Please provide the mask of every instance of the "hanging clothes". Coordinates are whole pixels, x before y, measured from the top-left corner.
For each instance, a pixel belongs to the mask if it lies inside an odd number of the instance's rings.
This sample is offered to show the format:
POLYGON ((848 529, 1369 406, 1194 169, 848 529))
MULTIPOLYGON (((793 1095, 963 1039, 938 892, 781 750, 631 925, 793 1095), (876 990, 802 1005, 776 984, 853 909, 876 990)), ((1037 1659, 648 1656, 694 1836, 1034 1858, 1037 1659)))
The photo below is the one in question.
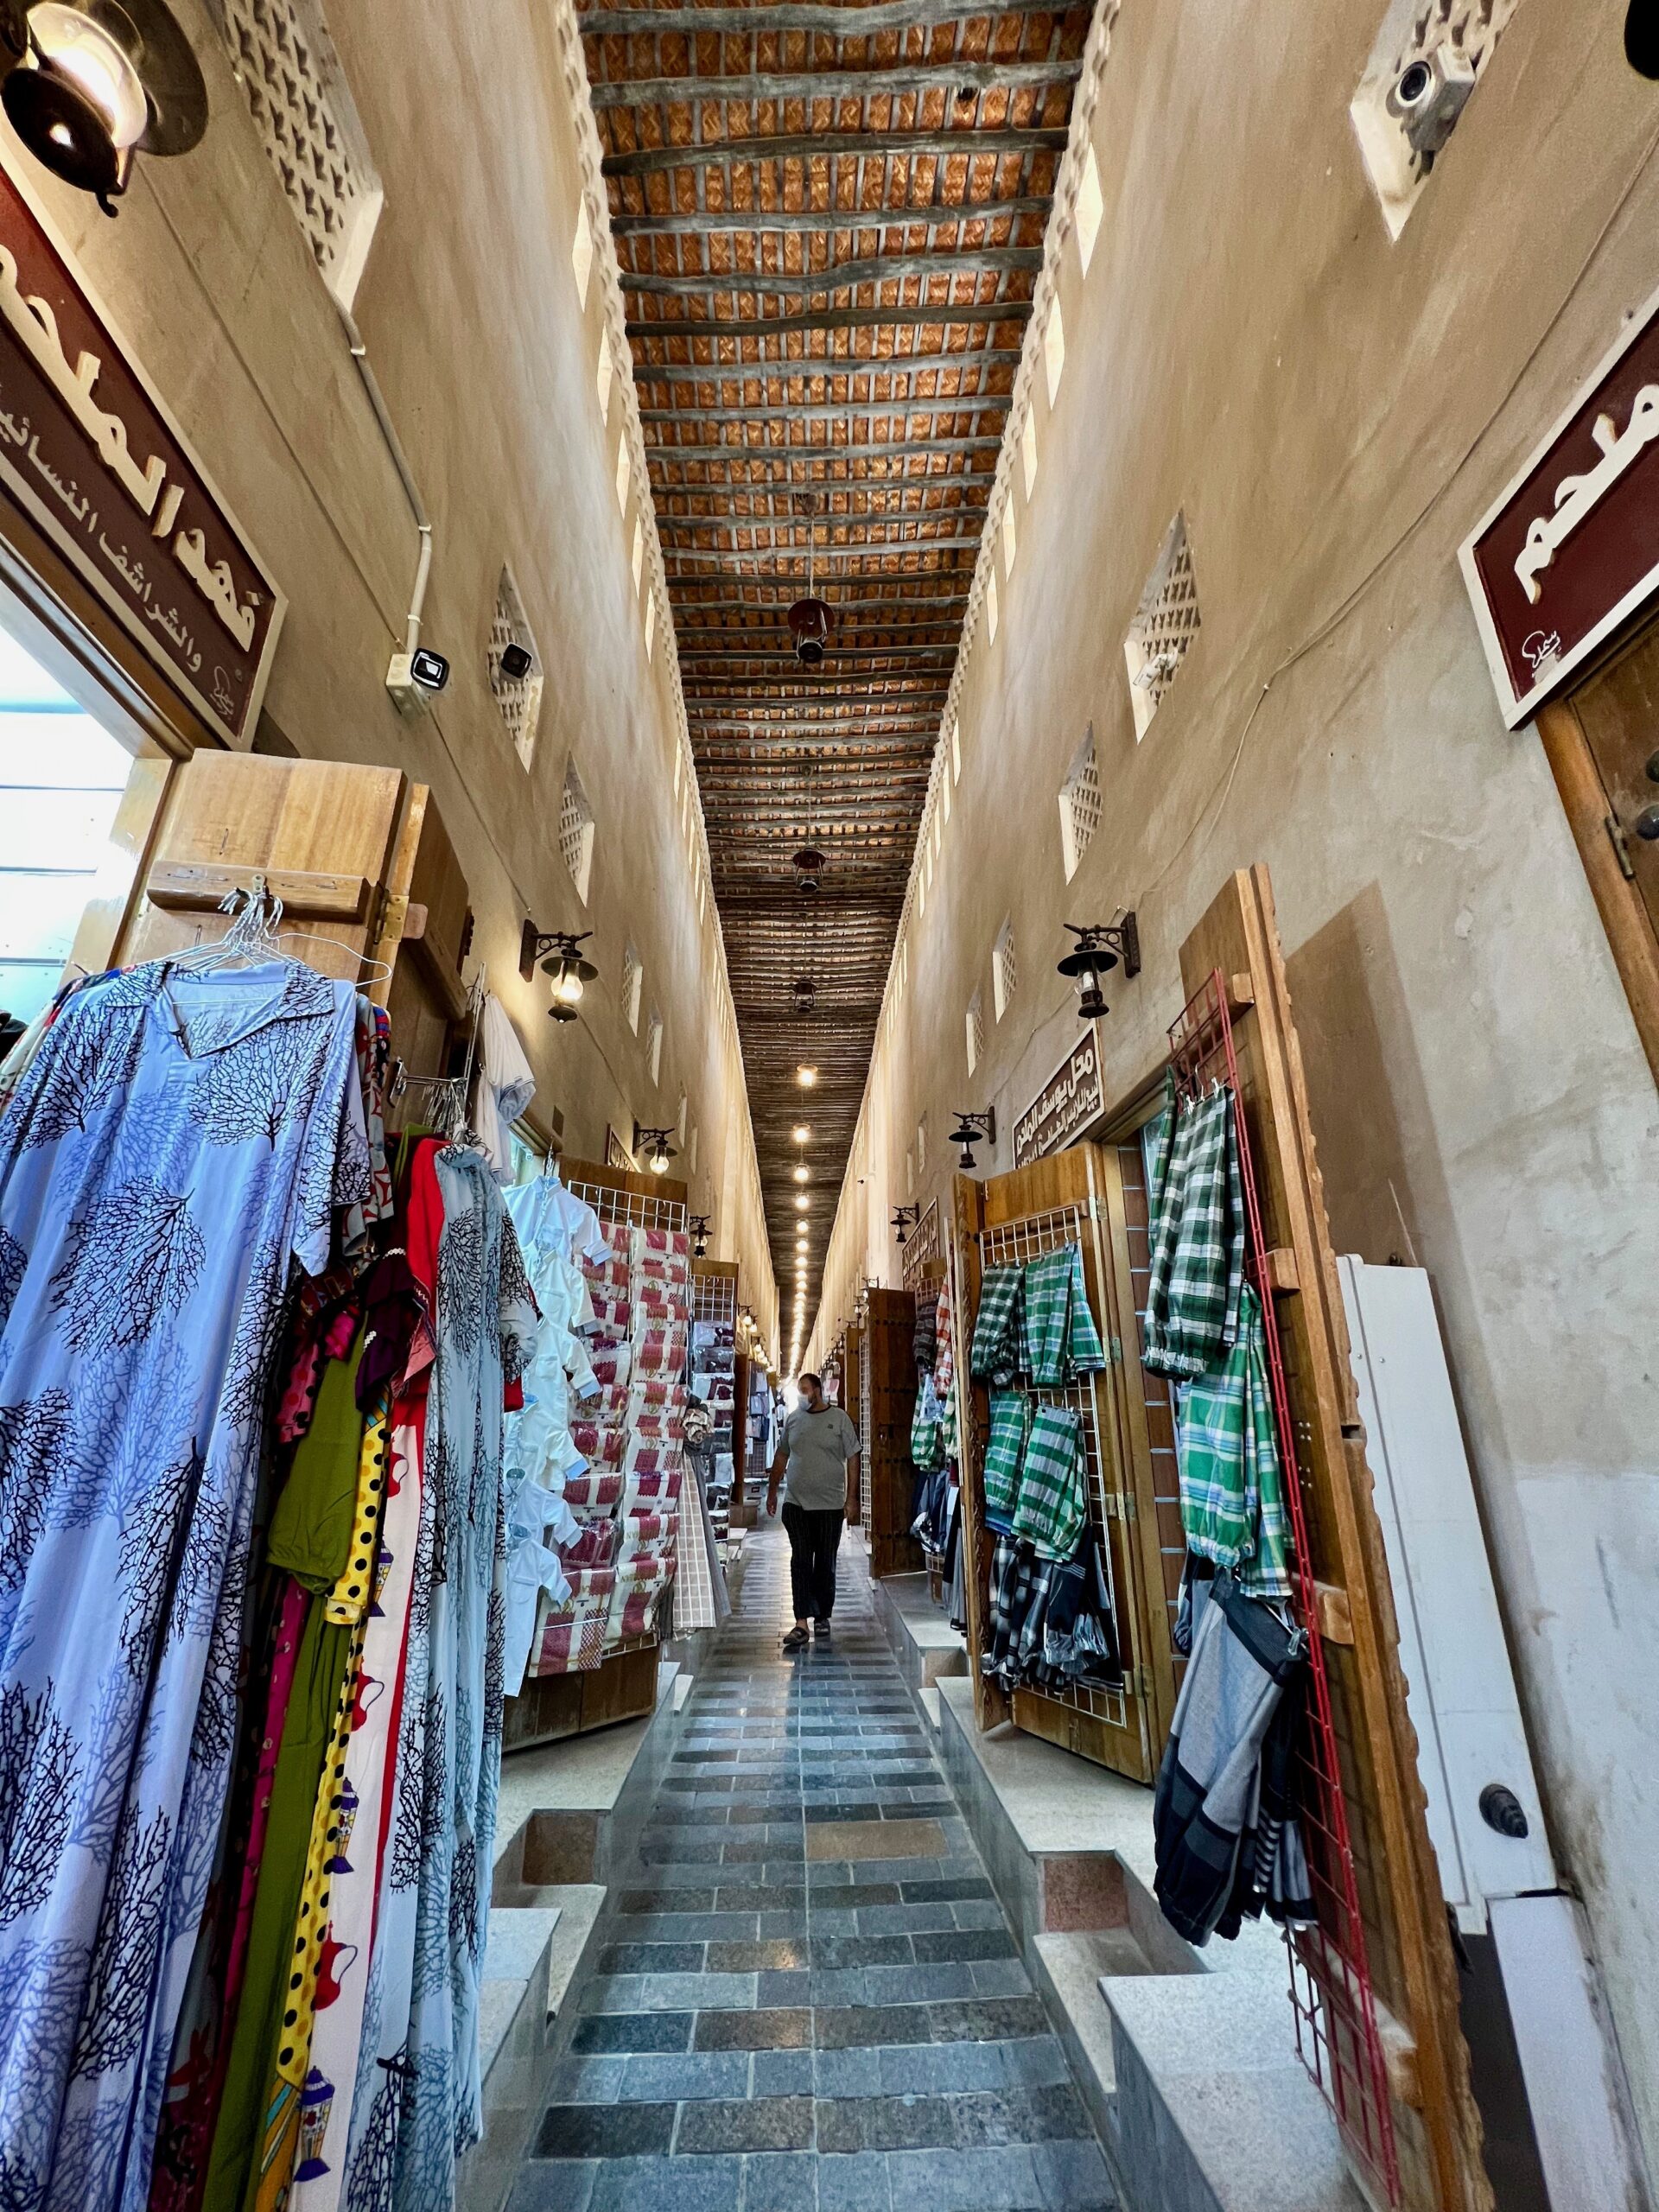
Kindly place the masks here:
POLYGON ((983 1462, 983 1482, 987 1524, 994 1530, 1005 1533, 1011 1528, 1032 1413, 1031 1401, 1021 1392, 993 1392, 989 1395, 990 1432, 983 1462))
POLYGON ((1065 1561, 1074 1556, 1087 1518, 1087 1467, 1080 1414, 1071 1407, 1039 1404, 1033 1413, 1020 1471, 1019 1484, 1010 1522, 1011 1535, 1032 1545, 1039 1561, 1065 1561))
POLYGON ((18 2202, 105 2212, 143 2202, 172 2045, 214 1859, 238 1722, 237 1681, 261 1417, 291 1259, 313 1274, 328 1262, 332 1211, 369 1198, 369 1152, 355 1053, 356 994, 297 963, 279 960, 242 969, 188 970, 161 962, 83 987, 60 1006, 0 1117, 0 1705, 6 1718, 4 1923, 0 1929, 0 2168, 18 2202))
POLYGON ((494 993, 485 996, 478 1027, 478 1068, 473 1104, 473 1121, 479 1144, 496 1180, 504 1185, 513 1183, 511 1134, 514 1124, 533 1102, 537 1082, 513 1023, 494 993))
POLYGON ((454 2202, 454 2161, 482 2132, 478 2009, 499 1780, 506 1554, 502 1425, 505 1393, 516 1395, 537 1324, 530 1285, 501 1195, 481 1155, 425 1141, 411 1166, 408 1257, 432 1305, 436 1356, 428 1373, 422 1502, 397 1748, 397 1807, 385 1860, 353 2100, 345 2186, 353 2212, 448 2212, 454 2202))
POLYGON ((1189 1550, 1236 1573, 1241 1587, 1253 1596, 1281 1599, 1290 1596, 1290 1532, 1266 1364, 1263 1320, 1255 1291, 1247 1284, 1242 1292, 1238 1336, 1224 1367, 1179 1389, 1176 1436, 1183 1526, 1189 1550))
POLYGON ((994 1266, 984 1272, 970 1354, 970 1371, 974 1378, 1005 1386, 1020 1374, 1024 1353, 1023 1298, 1024 1268, 1017 1265, 994 1266))
POLYGON ((1232 1094, 1224 1088, 1179 1107, 1157 1212, 1153 1221, 1143 1363, 1153 1373, 1189 1379, 1221 1363, 1236 1340, 1244 1264, 1244 1207, 1232 1094))
POLYGON ((1022 1297, 1024 1337, 1022 1365, 1033 1388, 1063 1389, 1083 1375, 1101 1371, 1105 1366, 1103 1350, 1089 1305, 1079 1247, 1074 1243, 1035 1257, 1026 1266, 1022 1297))

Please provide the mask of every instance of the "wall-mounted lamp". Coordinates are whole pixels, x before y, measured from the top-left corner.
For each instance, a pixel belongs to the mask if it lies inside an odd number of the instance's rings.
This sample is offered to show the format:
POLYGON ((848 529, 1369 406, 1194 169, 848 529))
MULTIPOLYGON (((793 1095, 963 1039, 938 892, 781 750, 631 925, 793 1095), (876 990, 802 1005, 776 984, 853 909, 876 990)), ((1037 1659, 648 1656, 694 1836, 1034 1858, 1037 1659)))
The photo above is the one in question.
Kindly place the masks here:
POLYGON ((688 1217, 688 1228, 693 1242, 693 1256, 699 1259, 706 1256, 710 1224, 710 1217, 691 1213, 688 1217))
POLYGON ((674 1133, 671 1128, 650 1127, 635 1122, 632 1149, 637 1156, 645 1152, 650 1171, 654 1175, 664 1175, 671 1160, 676 1156, 675 1150, 669 1141, 674 1133))
POLYGON ((189 39, 160 0, 38 0, 31 6, 11 0, 0 11, 0 58, 10 58, 0 103, 25 147, 54 175, 95 196, 104 213, 118 213, 110 201, 126 191, 137 152, 170 156, 192 149, 205 134, 208 116, 207 92, 189 39))
POLYGON ((1117 966, 1121 957, 1126 979, 1137 976, 1141 968, 1136 916, 1133 910, 1125 912, 1118 923, 1107 925, 1064 925, 1077 940, 1077 944, 1058 963, 1058 972, 1074 982, 1079 995, 1079 1016, 1085 1020, 1103 1017, 1109 1010, 1101 985, 1104 976, 1117 966))
POLYGON ((1628 62, 1637 73, 1650 79, 1659 79, 1659 10, 1653 0, 1630 0, 1624 25, 1624 49, 1628 62))
POLYGON ((897 1233, 897 1241, 900 1248, 906 1243, 909 1229, 920 1222, 922 1210, 920 1205, 917 1204, 909 1206, 902 1205, 896 1208, 890 1225, 897 1233))
POLYGON ((961 1147, 960 1166, 964 1173, 972 1173, 976 1164, 972 1147, 975 1142, 982 1141, 994 1147, 996 1135, 995 1108, 978 1114, 957 1112, 957 1125, 949 1134, 947 1141, 961 1147))
POLYGON ((582 957, 579 949, 593 932, 537 931, 532 921, 526 919, 522 929, 519 973, 526 982, 532 978, 537 961, 552 980, 551 1017, 563 1022, 577 1019, 576 1009, 587 983, 596 979, 599 971, 594 964, 582 957))

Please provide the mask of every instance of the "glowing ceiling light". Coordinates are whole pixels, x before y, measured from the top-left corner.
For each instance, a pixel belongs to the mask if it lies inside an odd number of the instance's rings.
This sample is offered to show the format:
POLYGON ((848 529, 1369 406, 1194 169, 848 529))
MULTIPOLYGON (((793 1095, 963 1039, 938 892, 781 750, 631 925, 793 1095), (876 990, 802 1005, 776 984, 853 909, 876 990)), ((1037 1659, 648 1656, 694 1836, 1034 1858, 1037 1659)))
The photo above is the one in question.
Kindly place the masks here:
POLYGON ((811 1133, 810 1126, 804 1124, 797 1124, 792 1130, 792 1140, 798 1145, 803 1145, 810 1141, 811 1133))
POLYGON ((804 1184, 810 1180, 810 1171, 804 1164, 797 1166, 793 1171, 793 1179, 798 1184, 804 1184))
POLYGON ((806 1194, 803 1193, 798 1196, 794 1201, 797 1211, 804 1211, 810 1208, 810 1199, 806 1194))
POLYGON ((798 1066, 797 1074, 798 1084, 802 1087, 808 1088, 813 1087, 818 1080, 818 1071, 815 1065, 802 1065, 798 1066))

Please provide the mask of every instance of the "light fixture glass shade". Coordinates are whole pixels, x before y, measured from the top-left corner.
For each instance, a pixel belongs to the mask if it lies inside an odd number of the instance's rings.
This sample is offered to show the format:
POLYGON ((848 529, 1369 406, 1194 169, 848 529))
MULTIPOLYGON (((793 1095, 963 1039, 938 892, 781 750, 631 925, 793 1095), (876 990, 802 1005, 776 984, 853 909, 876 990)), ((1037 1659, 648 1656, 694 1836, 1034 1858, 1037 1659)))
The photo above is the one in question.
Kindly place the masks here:
POLYGON ((798 1084, 804 1088, 810 1088, 815 1086, 818 1078, 818 1071, 816 1066, 805 1065, 798 1066, 797 1074, 798 1084))
POLYGON ((804 1193, 797 1197, 794 1202, 797 1211, 804 1211, 809 1209, 810 1202, 810 1198, 804 1193))
POLYGON ((794 1181, 798 1184, 804 1184, 810 1181, 810 1170, 804 1165, 798 1165, 792 1172, 794 1181))
POLYGON ((791 1131, 792 1140, 797 1145, 803 1145, 810 1141, 811 1132, 810 1125, 796 1124, 791 1131))
POLYGON ((136 146, 146 127, 149 111, 144 88, 131 55, 111 30, 77 8, 55 0, 37 0, 27 19, 33 61, 74 86, 98 115, 118 155, 136 146))
POLYGON ((579 963, 566 961, 562 963, 553 984, 553 996, 559 1004, 569 1006, 575 1006, 582 999, 584 986, 579 970, 579 963))

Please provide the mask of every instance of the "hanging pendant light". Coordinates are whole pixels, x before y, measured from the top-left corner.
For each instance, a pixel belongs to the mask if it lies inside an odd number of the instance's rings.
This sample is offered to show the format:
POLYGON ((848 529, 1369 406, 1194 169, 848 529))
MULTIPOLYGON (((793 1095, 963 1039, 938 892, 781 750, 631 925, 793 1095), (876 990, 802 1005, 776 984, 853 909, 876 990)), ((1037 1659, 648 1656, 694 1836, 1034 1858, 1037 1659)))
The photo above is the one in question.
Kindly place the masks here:
POLYGON ((810 977, 798 976, 791 983, 791 995, 796 1010, 802 1014, 809 1014, 815 1010, 816 1003, 816 988, 810 977))
POLYGON ((93 194, 106 215, 117 213, 111 200, 126 192, 137 153, 168 156, 187 152, 201 140, 209 115, 206 86, 188 36, 160 0, 39 0, 30 7, 13 1, 0 11, 0 41, 15 59, 0 87, 0 104, 24 145, 47 168, 73 186, 93 194))
POLYGON ((827 603, 814 594, 814 569, 816 517, 809 518, 809 570, 807 595, 791 604, 787 616, 798 662, 805 668, 817 668, 823 661, 830 630, 831 611, 827 603))

